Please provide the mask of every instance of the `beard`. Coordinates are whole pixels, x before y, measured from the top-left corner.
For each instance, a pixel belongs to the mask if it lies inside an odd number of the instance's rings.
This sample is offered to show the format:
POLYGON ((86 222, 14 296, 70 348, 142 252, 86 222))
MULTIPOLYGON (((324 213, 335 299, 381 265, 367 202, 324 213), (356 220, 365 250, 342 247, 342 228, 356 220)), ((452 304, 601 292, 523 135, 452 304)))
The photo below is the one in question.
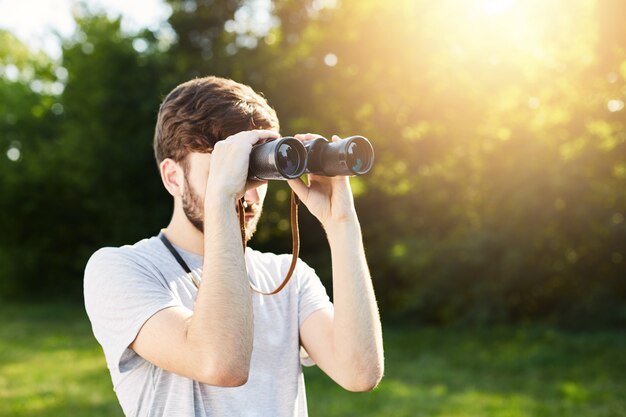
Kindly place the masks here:
MULTIPOLYGON (((196 229, 202 233, 204 233, 204 205, 203 201, 197 193, 193 190, 186 177, 185 178, 185 189, 182 198, 183 211, 189 221, 196 229)), ((245 242, 247 243, 252 237, 256 230, 261 213, 261 204, 252 204, 244 209, 244 215, 248 214, 252 214, 249 220, 244 218, 245 224, 245 242)))

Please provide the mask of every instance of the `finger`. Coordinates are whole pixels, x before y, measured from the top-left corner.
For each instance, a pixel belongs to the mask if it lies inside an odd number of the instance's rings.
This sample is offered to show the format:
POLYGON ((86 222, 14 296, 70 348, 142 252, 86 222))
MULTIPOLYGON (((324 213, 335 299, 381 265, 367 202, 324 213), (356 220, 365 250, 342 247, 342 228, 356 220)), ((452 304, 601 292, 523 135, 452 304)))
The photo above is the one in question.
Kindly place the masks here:
POLYGON ((338 135, 332 135, 332 138, 331 138, 333 142, 337 141, 342 140, 338 135))
POLYGON ((252 145, 263 139, 275 139, 279 137, 279 135, 277 132, 270 130, 251 130, 249 131, 244 131, 240 132, 228 137, 226 140, 233 141, 238 140, 236 141, 242 140, 246 141, 252 145))
POLYGON ((272 139, 276 139, 280 137, 279 133, 271 130, 254 130, 253 133, 254 138, 252 142, 250 143, 254 144, 261 140, 272 139))
POLYGON ((294 135, 294 137, 302 141, 306 141, 318 138, 323 138, 323 136, 318 134, 311 133, 307 133, 305 134, 298 134, 294 135))
POLYGON ((296 179, 290 180, 287 181, 290 187, 296 194, 300 199, 301 200, 306 200, 307 195, 308 197, 309 188, 300 177, 296 179))

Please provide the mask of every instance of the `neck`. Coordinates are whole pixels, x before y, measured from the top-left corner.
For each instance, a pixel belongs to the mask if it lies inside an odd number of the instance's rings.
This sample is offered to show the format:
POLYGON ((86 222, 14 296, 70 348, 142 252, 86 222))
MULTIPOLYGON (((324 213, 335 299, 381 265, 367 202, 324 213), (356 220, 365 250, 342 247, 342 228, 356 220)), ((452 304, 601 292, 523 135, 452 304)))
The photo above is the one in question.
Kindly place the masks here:
POLYGON ((163 231, 168 240, 174 245, 179 247, 186 251, 203 256, 204 244, 203 234, 194 227, 185 215, 181 207, 177 204, 175 204, 173 215, 169 224, 163 231))

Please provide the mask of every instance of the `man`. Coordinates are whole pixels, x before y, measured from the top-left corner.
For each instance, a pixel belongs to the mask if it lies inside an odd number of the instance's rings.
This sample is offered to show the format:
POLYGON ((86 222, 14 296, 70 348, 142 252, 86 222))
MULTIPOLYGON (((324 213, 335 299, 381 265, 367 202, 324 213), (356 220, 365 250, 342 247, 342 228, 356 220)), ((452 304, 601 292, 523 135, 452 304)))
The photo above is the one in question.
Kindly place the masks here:
MULTIPOLYGON (((374 293, 364 254, 360 229, 347 177, 310 177, 307 185, 299 179, 289 181, 289 185, 324 227, 331 247, 334 295, 333 306, 314 271, 299 260, 292 279, 279 294, 268 296, 251 291, 250 282, 265 292, 278 287, 290 266, 291 256, 244 250, 235 202, 243 196, 246 202, 245 219, 246 239, 250 238, 259 219, 267 183, 247 181, 249 156, 254 143, 279 138, 277 117, 271 106, 248 86, 217 77, 205 77, 179 85, 165 99, 160 107, 154 141, 155 154, 163 183, 175 202, 170 224, 158 235, 128 246, 101 249, 91 257, 85 271, 85 305, 97 340, 102 345, 118 399, 126 416, 307 416, 300 348, 304 348, 310 359, 342 387, 352 391, 369 391, 377 385, 383 374, 382 333, 374 293), (184 274, 186 264, 192 274, 184 274), (189 277, 197 277, 198 287, 189 277)), ((315 135, 297 135, 300 140, 312 139, 315 135)))

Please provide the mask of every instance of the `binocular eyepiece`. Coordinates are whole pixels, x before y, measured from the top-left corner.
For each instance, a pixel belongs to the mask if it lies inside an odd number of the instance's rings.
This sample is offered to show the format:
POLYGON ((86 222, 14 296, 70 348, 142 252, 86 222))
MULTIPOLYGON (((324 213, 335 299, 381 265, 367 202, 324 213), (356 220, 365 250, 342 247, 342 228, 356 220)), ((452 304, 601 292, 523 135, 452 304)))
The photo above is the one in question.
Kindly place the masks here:
POLYGON ((364 136, 352 136, 332 143, 323 137, 301 142, 293 137, 284 137, 257 145, 252 150, 250 157, 248 178, 259 180, 280 180, 297 178, 306 173, 324 176, 341 176, 364 175, 371 170, 374 160, 374 152, 371 144, 364 136))

